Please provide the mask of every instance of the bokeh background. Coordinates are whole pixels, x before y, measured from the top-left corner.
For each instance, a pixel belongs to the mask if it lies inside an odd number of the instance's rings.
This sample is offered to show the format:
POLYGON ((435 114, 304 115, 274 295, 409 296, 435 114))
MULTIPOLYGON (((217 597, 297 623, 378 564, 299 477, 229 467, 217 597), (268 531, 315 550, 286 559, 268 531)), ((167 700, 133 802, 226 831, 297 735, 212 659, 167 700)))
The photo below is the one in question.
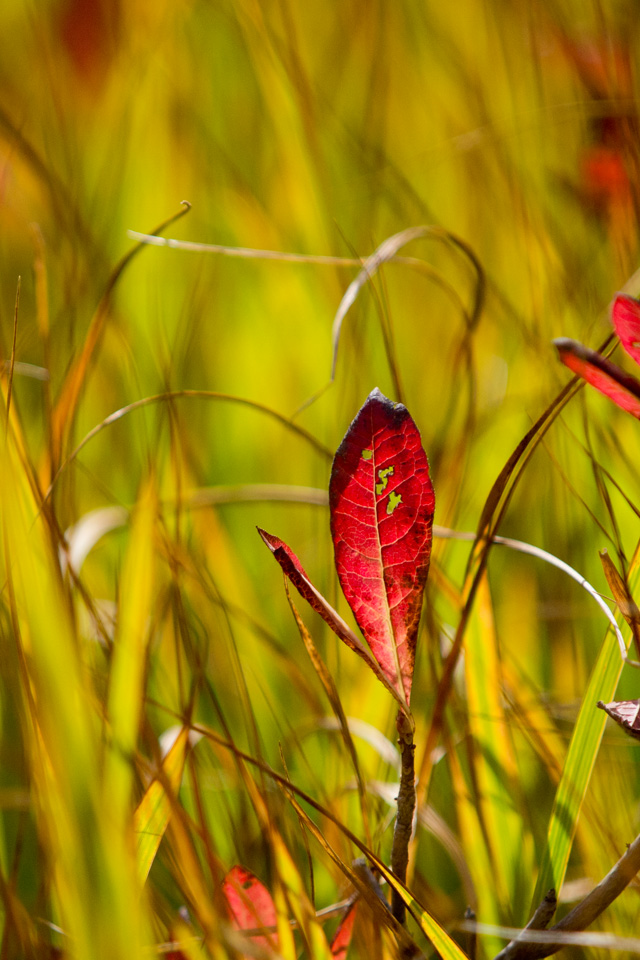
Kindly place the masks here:
MULTIPOLYGON (((81 658, 99 701, 109 683, 108 644, 118 612, 129 536, 127 513, 152 475, 161 503, 154 568, 140 750, 150 756, 156 738, 187 711, 280 768, 280 749, 293 779, 361 830, 348 757, 338 736, 321 728, 329 709, 291 617, 278 569, 255 533, 256 523, 291 543, 314 582, 339 605, 325 503, 331 453, 373 386, 407 405, 422 432, 436 487, 438 525, 475 531, 490 489, 516 445, 570 379, 551 346, 554 337, 571 336, 595 348, 609 336, 608 304, 619 288, 638 295, 639 147, 638 7, 631 0, 402 2, 303 3, 298 0, 154 0, 4 0, 0 8, 0 352, 5 388, 13 355, 12 396, 34 488, 43 496, 51 483, 51 526, 62 534, 85 518, 90 542, 76 581, 65 588, 81 658), (164 232, 175 239, 358 261, 394 233, 421 225, 435 228, 400 251, 412 261, 386 264, 361 292, 344 320, 332 384, 332 321, 357 268, 152 247, 137 249, 126 230, 152 231, 188 200, 192 209, 164 232), (175 395, 131 412, 97 433, 69 463, 74 448, 110 414, 142 398, 184 391, 209 391, 228 397, 175 395), (107 516, 102 538, 90 511, 123 508, 107 516)), ((511 898, 492 897, 487 920, 525 921, 562 755, 606 630, 604 616, 576 583, 531 557, 496 548, 489 562, 490 600, 512 746, 522 841, 511 898)), ((604 547, 626 573, 638 541, 638 424, 603 399, 583 389, 566 405, 525 467, 498 532, 544 547, 607 592, 597 552, 604 547)), ((38 816, 26 716, 12 696, 20 673, 4 591, 3 735, 0 745, 5 922, 3 957, 27 942, 6 904, 16 902, 34 922, 31 944, 49 936, 36 918, 60 921, 46 830, 38 816)), ((266 842, 232 765, 198 745, 182 798, 197 820, 220 865, 244 862, 267 881, 273 868, 266 842)), ((634 747, 609 730, 595 768, 589 800, 592 812, 569 871, 575 884, 602 876, 637 830, 639 783, 634 747)), ((428 730, 441 664, 458 621, 469 544, 437 539, 413 693, 419 736, 428 730)), ((338 686, 346 712, 393 737, 393 706, 357 660, 306 611, 305 618, 338 686)), ((418 834, 414 888, 446 925, 459 920, 470 897, 441 832, 418 834)), ((464 781, 473 797, 465 682, 461 673, 448 709, 446 750, 459 750, 463 781, 438 763, 427 799, 460 844, 453 796, 464 781)), ((154 935, 164 940, 186 895, 170 851, 152 868, 154 935)), ((322 857, 313 872, 318 907, 340 898, 345 884, 322 857)), ((303 874, 308 870, 302 830, 282 799, 277 813, 303 874)), ((394 781, 374 744, 358 740, 364 771, 373 780, 394 781)), ((371 798, 377 850, 388 851, 385 800, 371 798)), ((632 896, 614 917, 619 933, 632 933, 637 901, 632 896)), ((625 668, 618 698, 638 693, 638 674, 625 668)), ((486 867, 461 843, 477 886, 486 867)))

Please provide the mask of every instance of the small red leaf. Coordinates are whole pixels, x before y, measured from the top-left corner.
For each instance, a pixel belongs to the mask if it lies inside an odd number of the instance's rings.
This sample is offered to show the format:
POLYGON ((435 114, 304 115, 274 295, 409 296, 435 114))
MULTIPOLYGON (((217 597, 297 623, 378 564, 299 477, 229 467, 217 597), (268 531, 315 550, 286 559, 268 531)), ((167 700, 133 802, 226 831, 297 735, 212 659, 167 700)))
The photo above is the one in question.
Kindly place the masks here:
POLYGON ((429 567, 435 499, 426 455, 422 447, 418 429, 405 407, 391 402, 376 388, 370 395, 352 423, 335 456, 329 488, 332 533, 337 571, 343 591, 361 630, 389 684, 409 706, 417 637, 424 588, 429 567))
MULTIPOLYGON (((222 889, 228 905, 230 914, 236 928, 243 931, 274 928, 277 920, 275 907, 270 893, 251 871, 237 864, 229 872, 223 882, 222 889)), ((266 936, 254 936, 253 941, 268 952, 276 952, 280 949, 277 935, 272 929, 266 936)))
POLYGON ((345 960, 352 937, 353 929, 358 903, 357 899, 347 911, 335 932, 330 948, 333 960, 345 960))
POLYGON ((635 378, 627 374, 623 370, 594 351, 573 340, 562 338, 554 341, 561 361, 574 373, 581 377, 623 409, 640 420, 640 382, 635 378))
POLYGON ((265 543, 270 549, 286 575, 301 595, 324 620, 345 644, 365 660, 384 684, 397 696, 396 689, 392 688, 369 651, 362 641, 328 602, 311 582, 296 555, 284 541, 258 527, 258 532, 265 543))
POLYGON ((612 702, 608 704, 598 701, 597 706, 604 711, 619 725, 630 735, 636 739, 640 739, 640 700, 632 700, 628 701, 612 702))
POLYGON ((640 302, 631 296, 620 294, 614 300, 612 311, 612 319, 613 325, 623 347, 628 354, 636 363, 640 364, 640 302))

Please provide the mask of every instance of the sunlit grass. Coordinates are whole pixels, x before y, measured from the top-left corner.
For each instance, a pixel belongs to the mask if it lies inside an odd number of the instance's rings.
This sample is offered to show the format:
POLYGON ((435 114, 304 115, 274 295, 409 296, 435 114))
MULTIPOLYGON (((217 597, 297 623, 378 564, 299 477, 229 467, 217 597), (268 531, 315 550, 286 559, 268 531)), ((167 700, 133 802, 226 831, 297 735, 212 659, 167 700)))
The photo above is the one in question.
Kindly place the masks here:
MULTIPOLYGON (((345 741, 325 724, 332 708, 302 642, 277 571, 254 529, 257 524, 293 543, 310 577, 347 618, 334 573, 325 492, 333 450, 373 386, 406 403, 421 431, 436 489, 436 524, 474 532, 492 487, 519 442, 569 381, 550 344, 565 335, 597 347, 610 334, 606 305, 637 269, 637 21, 631 3, 456 4, 204 4, 8 3, 0 11, 0 361, 2 365, 0 627, 0 957, 44 956, 50 943, 71 957, 136 957, 179 937, 188 956, 231 954, 220 882, 232 865, 243 862, 270 888, 281 909, 281 953, 293 957, 303 942, 282 932, 297 910, 318 958, 326 948, 310 914, 353 893, 349 879, 303 821, 309 815, 346 870, 360 853, 340 824, 388 863, 392 816, 381 786, 398 778, 373 738, 352 734, 363 779, 373 787, 361 803, 345 741), (424 264, 386 263, 363 288, 343 321, 334 383, 309 404, 332 376, 332 320, 359 267, 227 258, 166 248, 141 248, 115 277, 116 266, 135 245, 126 230, 149 231, 178 212, 184 199, 193 205, 164 235, 201 242, 365 260, 387 237, 420 224, 460 238, 478 261, 485 285, 482 312, 470 323, 480 279, 468 257, 442 238, 416 238, 399 253, 424 264), (216 735, 199 739, 162 768, 164 731, 196 725, 216 735), (326 808, 335 822, 304 803, 298 812, 267 766, 326 808), (606 151, 629 174, 627 186, 595 164, 606 151), (162 394, 103 426, 114 412, 162 394), (71 529, 85 519, 85 549, 71 529), (14 305, 21 275, 13 369, 14 305), (146 824, 162 836, 140 840, 146 824)), ((458 927, 470 903, 480 921, 522 925, 551 882, 571 881, 561 899, 604 876, 637 832, 640 786, 633 742, 606 726, 594 700, 637 696, 638 674, 621 664, 603 615, 579 585, 538 561, 502 548, 490 551, 450 685, 442 675, 476 572, 467 543, 436 540, 412 694, 424 810, 412 853, 410 887, 415 899, 467 950, 469 939, 458 927), (555 797, 569 821, 551 829, 553 866, 544 858, 555 797)), ((580 389, 557 414, 514 484, 497 532, 544 547, 608 593, 597 551, 605 547, 624 574, 631 573, 638 540, 638 424, 595 393, 580 389)), ((311 614, 302 616, 337 687, 344 713, 394 739, 394 709, 359 662, 311 614)), ((352 956, 393 956, 393 938, 368 909, 357 922, 352 956)), ((627 937, 637 929, 636 895, 627 891, 595 926, 627 937)), ((493 956, 500 941, 479 939, 479 956, 493 956)), ((423 929, 410 920, 409 933, 428 952, 423 929)))

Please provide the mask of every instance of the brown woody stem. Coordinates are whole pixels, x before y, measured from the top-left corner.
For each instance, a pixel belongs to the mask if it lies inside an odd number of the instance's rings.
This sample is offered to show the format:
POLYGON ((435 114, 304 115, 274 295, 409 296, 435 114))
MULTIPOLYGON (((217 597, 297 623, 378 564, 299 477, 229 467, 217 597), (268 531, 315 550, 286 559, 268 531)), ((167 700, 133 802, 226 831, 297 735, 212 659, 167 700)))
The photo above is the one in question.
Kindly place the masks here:
POLYGON ((628 847, 625 853, 601 882, 569 913, 548 932, 552 935, 559 934, 559 941, 546 943, 527 943, 524 937, 511 942, 497 956, 494 960, 540 960, 557 952, 567 943, 561 940, 562 934, 585 930, 622 892, 633 879, 640 868, 640 835, 628 847))
MULTIPOLYGON (((414 759, 415 746, 413 742, 413 724, 401 710, 397 716, 398 742, 401 754, 401 775, 399 793, 397 799, 397 813, 394 832, 391 859, 391 868, 396 876, 405 884, 409 854, 409 845, 412 835, 416 798, 414 759)), ((404 923, 406 910, 404 902, 394 888, 391 901, 392 914, 400 923, 404 923)))

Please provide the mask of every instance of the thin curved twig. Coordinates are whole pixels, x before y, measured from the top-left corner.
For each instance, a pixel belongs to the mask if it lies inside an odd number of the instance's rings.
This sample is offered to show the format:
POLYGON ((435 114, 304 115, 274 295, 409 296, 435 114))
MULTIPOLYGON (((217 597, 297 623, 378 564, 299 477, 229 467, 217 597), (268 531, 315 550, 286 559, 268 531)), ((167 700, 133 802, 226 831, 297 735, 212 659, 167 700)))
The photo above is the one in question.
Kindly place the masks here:
MULTIPOLYGON (((616 636, 623 661, 631 666, 640 668, 640 662, 635 661, 628 658, 626 644, 613 614, 601 596, 579 572, 554 555, 536 546, 516 539, 494 536, 490 541, 497 545, 501 545, 538 558, 560 570, 573 579, 588 592, 606 616, 616 636)), ((469 532, 460 532, 449 530, 434 525, 433 533, 434 537, 472 541, 477 540, 477 535, 469 532)))
POLYGON ((288 418, 264 404, 241 397, 215 391, 184 389, 145 397, 135 401, 115 411, 90 430, 59 467, 50 484, 43 498, 43 503, 48 500, 61 474, 87 444, 91 440, 106 428, 136 410, 152 405, 180 398, 219 400, 246 406, 271 417, 292 431, 312 445, 318 453, 331 461, 333 453, 319 441, 308 431, 294 423, 288 418))

